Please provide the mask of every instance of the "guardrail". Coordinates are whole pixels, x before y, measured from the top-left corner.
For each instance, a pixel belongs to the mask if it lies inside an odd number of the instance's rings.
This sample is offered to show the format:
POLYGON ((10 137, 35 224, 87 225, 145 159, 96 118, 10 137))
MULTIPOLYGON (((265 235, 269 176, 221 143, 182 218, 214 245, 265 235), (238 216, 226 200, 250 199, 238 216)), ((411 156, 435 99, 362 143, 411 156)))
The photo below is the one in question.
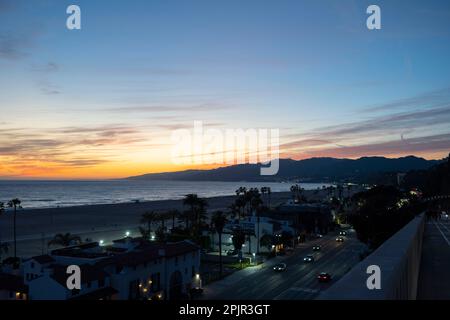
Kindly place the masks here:
POLYGON ((327 290, 318 296, 317 299, 322 300, 412 300, 416 299, 417 293, 417 287, 421 257, 423 236, 425 223, 425 214, 417 216, 405 226, 385 242, 371 254, 359 263, 348 273, 327 290), (367 285, 367 281, 371 274, 367 272, 368 267, 374 265, 380 267, 381 281, 381 289, 369 289, 367 285))

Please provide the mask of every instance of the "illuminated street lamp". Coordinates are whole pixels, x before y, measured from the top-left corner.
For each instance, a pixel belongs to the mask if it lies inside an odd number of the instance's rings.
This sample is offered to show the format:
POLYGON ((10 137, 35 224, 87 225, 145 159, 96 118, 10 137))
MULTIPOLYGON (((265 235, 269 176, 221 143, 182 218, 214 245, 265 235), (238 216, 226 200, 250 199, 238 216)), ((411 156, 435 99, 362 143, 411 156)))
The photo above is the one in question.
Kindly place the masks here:
POLYGON ((130 232, 128 231, 126 231, 125 236, 128 237, 130 236, 130 232))
POLYGON ((104 240, 100 240, 99 242, 100 246, 103 246, 104 244, 104 240))

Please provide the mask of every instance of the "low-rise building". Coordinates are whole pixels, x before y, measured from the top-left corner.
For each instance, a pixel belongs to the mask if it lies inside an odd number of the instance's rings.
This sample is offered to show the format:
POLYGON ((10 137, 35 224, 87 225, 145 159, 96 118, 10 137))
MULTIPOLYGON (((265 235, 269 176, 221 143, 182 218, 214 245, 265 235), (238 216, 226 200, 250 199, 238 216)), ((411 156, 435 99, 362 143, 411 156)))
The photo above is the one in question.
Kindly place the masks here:
MULTIPOLYGON (((285 220, 271 218, 273 217, 263 216, 257 217, 255 214, 244 219, 238 220, 238 219, 231 221, 225 225, 222 235, 222 249, 224 253, 234 250, 232 239, 232 234, 235 229, 242 229, 246 235, 246 239, 241 252, 248 254, 258 253, 271 251, 271 249, 266 246, 259 245, 259 251, 258 248, 258 237, 260 240, 263 235, 277 236, 285 232, 295 235, 295 231, 291 226, 291 221, 287 219, 285 220)), ((213 250, 219 250, 219 235, 216 233, 213 234, 213 250)))
POLYGON ((26 286, 23 280, 23 277, 12 274, 6 273, 0 273, 0 300, 27 300, 28 296, 28 286, 26 286))
POLYGON ((24 283, 28 289, 28 298, 32 300, 105 299, 178 299, 189 293, 189 289, 199 283, 200 255, 199 247, 188 241, 160 244, 139 238, 127 238, 115 240, 111 246, 103 246, 95 242, 54 250, 48 255, 32 257, 23 263, 23 275, 24 283), (81 289, 68 290, 66 282, 70 275, 66 272, 69 265, 76 265, 80 267, 81 273, 81 289))

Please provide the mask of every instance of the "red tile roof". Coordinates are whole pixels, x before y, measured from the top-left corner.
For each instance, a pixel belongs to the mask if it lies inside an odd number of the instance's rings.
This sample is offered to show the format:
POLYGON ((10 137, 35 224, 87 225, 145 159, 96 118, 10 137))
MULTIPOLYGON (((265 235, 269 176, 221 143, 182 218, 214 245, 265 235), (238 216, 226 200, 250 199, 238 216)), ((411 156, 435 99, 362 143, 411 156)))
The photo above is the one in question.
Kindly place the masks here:
MULTIPOLYGON (((109 276, 109 274, 98 267, 87 264, 82 264, 84 265, 80 265, 81 273, 81 283, 83 284, 94 281, 103 280, 109 276)), ((61 265, 55 265, 52 267, 53 271, 51 277, 60 284, 66 288, 67 277, 70 275, 66 273, 67 269, 67 266, 61 265)))

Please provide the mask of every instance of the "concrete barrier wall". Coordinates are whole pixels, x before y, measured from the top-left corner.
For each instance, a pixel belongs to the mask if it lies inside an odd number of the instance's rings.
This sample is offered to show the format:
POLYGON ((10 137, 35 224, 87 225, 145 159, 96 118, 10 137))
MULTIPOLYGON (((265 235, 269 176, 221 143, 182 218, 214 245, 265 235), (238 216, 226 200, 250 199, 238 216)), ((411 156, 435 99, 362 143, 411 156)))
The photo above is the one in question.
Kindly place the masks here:
POLYGON ((416 217, 404 227, 385 242, 380 247, 358 264, 347 274, 327 290, 320 294, 317 299, 322 300, 411 300, 416 298, 422 247, 422 243, 425 221, 424 214, 416 217), (377 289, 369 290, 367 286, 367 280, 371 274, 367 274, 367 267, 371 265, 376 265, 380 267, 381 273, 381 289, 377 289))

